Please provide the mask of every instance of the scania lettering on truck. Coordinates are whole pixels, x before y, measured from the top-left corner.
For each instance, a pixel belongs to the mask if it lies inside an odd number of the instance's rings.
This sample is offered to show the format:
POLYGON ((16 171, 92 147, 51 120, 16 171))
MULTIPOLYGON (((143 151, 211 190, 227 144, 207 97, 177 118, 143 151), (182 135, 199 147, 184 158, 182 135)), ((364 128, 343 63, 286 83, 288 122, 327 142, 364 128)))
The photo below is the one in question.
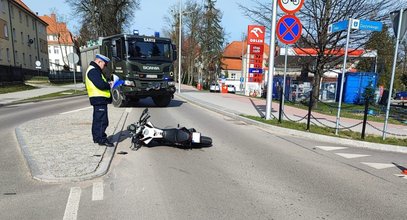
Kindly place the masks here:
POLYGON ((117 87, 112 90, 113 105, 116 107, 121 107, 127 104, 136 102, 144 98, 151 97, 156 106, 163 107, 168 106, 175 92, 174 69, 174 62, 177 56, 176 48, 169 38, 165 38, 125 34, 121 34, 112 36, 99 38, 97 45, 81 48, 81 57, 82 69, 85 73, 89 64, 98 52, 110 58, 111 61, 105 69, 110 75, 115 74, 124 82, 121 86, 117 87))

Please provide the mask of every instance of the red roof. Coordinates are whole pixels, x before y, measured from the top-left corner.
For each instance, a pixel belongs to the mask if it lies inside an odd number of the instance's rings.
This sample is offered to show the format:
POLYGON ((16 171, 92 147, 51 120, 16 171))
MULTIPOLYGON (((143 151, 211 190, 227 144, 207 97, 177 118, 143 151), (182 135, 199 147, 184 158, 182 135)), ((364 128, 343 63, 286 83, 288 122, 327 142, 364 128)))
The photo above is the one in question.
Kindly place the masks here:
MULTIPOLYGON (((51 17, 47 16, 48 15, 41 16, 41 20, 42 19, 48 23, 49 25, 47 28, 47 34, 52 35, 59 35, 61 44, 73 44, 73 41, 72 41, 70 32, 67 27, 67 25, 63 22, 57 22, 56 16, 55 14, 51 14, 51 17)), ((60 43, 57 41, 52 41, 48 40, 49 43, 60 43)))
MULTIPOLYGON (((298 56, 316 56, 318 52, 318 50, 313 48, 293 48, 295 52, 298 56)), ((335 50, 325 50, 324 54, 327 55, 332 55, 341 56, 345 54, 345 49, 339 49, 335 50)), ((361 49, 356 49, 358 50, 353 49, 349 49, 348 51, 348 55, 358 57, 365 53, 365 50, 361 49)))
MULTIPOLYGON (((244 56, 245 53, 246 55, 247 49, 247 42, 245 41, 233 41, 233 42, 227 45, 223 52, 222 65, 222 69, 229 70, 241 70, 242 68, 242 52, 244 56)), ((264 54, 268 55, 270 50, 269 45, 265 44, 264 45, 264 54)))

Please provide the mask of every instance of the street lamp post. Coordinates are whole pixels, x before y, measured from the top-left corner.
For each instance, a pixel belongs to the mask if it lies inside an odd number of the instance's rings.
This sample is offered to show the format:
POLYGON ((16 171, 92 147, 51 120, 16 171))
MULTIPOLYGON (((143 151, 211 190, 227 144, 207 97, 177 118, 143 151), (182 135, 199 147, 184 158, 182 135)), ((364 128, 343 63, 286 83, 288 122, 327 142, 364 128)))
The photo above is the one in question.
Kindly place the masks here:
POLYGON ((178 63, 178 93, 181 93, 181 66, 182 48, 181 38, 182 32, 181 28, 182 26, 182 0, 179 0, 179 43, 178 56, 179 54, 178 63))

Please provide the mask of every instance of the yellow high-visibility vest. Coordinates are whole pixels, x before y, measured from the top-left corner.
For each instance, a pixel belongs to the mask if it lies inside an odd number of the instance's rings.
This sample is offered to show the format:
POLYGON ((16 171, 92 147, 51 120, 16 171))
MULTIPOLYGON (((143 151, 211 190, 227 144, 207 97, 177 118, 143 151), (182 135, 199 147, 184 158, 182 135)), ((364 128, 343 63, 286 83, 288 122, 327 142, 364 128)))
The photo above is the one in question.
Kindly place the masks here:
MULTIPOLYGON (((88 73, 95 67, 91 65, 90 64, 86 72, 86 76, 85 83, 89 98, 90 97, 103 97, 110 98, 111 96, 110 91, 108 90, 101 90, 96 87, 88 77, 88 73)), ((102 75, 102 78, 106 83, 107 81, 103 74, 102 75)))

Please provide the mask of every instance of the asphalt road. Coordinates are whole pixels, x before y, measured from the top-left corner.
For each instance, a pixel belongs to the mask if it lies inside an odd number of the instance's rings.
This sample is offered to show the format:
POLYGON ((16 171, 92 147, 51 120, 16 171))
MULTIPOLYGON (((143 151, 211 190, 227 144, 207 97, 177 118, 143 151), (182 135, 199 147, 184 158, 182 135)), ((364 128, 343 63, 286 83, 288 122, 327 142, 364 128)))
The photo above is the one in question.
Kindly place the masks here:
POLYGON ((100 178, 79 183, 61 184, 46 184, 31 180, 18 149, 13 128, 23 121, 41 116, 88 106, 87 99, 79 99, 76 103, 62 102, 59 109, 49 110, 50 106, 60 106, 55 104, 36 110, 30 115, 28 109, 19 114, 18 107, 8 109, 0 108, 0 130, 2 141, 0 151, 1 155, 0 180, 0 219, 68 219, 73 216, 78 216, 70 219, 406 219, 407 212, 405 208, 407 179, 396 176, 407 163, 406 154, 392 153, 356 148, 347 148, 339 144, 318 143, 314 141, 285 136, 277 136, 270 132, 175 99, 168 108, 154 108, 150 100, 143 100, 129 113, 128 122, 136 122, 144 106, 150 106, 151 120, 157 127, 175 127, 179 124, 186 127, 193 127, 204 135, 213 138, 213 146, 208 148, 184 149, 167 146, 157 146, 143 147, 137 151, 130 150, 130 139, 126 135, 119 144, 108 174, 100 178), (74 206, 78 202, 77 215, 69 215, 68 207, 74 206))

